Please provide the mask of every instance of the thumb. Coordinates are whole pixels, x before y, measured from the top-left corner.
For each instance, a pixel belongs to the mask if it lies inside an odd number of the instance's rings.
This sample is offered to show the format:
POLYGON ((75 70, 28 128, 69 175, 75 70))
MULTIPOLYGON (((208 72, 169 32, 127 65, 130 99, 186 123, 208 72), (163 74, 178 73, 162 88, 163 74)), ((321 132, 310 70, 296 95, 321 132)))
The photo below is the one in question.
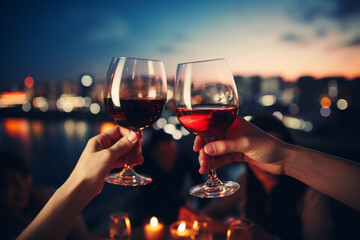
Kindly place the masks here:
POLYGON ((139 138, 139 136, 136 132, 132 131, 131 131, 129 135, 123 137, 110 147, 109 149, 112 153, 118 157, 118 156, 122 156, 124 155, 133 148, 139 138))
POLYGON ((240 152, 244 153, 248 150, 250 146, 250 142, 248 137, 243 136, 236 139, 230 140, 224 140, 212 142, 205 145, 204 150, 207 155, 212 156, 217 156, 226 154, 231 153, 240 152))

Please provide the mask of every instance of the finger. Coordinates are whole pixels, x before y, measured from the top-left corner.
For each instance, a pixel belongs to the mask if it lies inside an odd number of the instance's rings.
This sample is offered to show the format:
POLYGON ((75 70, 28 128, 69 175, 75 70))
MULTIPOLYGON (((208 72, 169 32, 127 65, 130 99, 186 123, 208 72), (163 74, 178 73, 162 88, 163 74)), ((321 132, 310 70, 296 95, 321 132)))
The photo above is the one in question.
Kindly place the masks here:
POLYGON ((227 154, 220 157, 210 157, 206 154, 204 152, 204 156, 199 154, 199 159, 200 167, 199 171, 202 175, 210 171, 212 167, 213 168, 216 169, 228 164, 238 161, 243 161, 244 159, 244 154, 241 153, 237 154, 227 154), (214 158, 213 160, 210 158, 214 158))
POLYGON ((122 156, 133 148, 137 142, 138 138, 139 140, 139 136, 136 132, 132 131, 129 134, 123 137, 111 146, 109 149, 114 156, 122 156))
POLYGON ((193 150, 197 152, 201 150, 204 146, 205 145, 204 142, 203 138, 200 136, 196 136, 193 147, 193 150))
POLYGON ((242 152, 246 153, 250 148, 250 142, 249 137, 245 136, 243 136, 233 140, 227 140, 217 141, 207 144, 204 148, 205 153, 211 156, 218 156, 230 153, 242 152))
POLYGON ((127 135, 129 134, 131 130, 121 127, 117 125, 105 132, 93 137, 94 141, 90 141, 90 143, 94 143, 96 148, 97 147, 98 147, 103 149, 108 148, 111 146, 121 138, 122 136, 127 135))

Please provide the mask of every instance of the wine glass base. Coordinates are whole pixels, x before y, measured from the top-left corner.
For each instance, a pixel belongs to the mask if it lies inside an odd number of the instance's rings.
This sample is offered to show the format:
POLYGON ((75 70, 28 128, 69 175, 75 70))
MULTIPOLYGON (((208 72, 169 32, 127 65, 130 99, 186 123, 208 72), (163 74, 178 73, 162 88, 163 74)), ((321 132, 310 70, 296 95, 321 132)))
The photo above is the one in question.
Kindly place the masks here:
POLYGON ((145 176, 140 175, 133 171, 123 171, 119 173, 110 173, 105 179, 106 182, 113 184, 127 186, 133 186, 146 185, 152 182, 152 178, 145 176))
POLYGON ((191 188, 189 192, 193 196, 201 198, 217 198, 229 196, 235 193, 240 187, 238 183, 230 181, 226 181, 224 182, 220 182, 222 183, 217 186, 213 187, 209 187, 206 183, 196 185, 191 188))

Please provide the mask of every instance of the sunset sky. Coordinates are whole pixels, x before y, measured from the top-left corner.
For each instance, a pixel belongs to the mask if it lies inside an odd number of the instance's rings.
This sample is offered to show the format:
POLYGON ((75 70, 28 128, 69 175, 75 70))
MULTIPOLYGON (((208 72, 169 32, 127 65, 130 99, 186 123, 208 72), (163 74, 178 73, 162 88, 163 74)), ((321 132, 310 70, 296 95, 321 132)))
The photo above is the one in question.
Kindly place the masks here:
POLYGON ((193 1, 189 0, 177 1, 125 1, 121 0, 107 1, 2 1, 0 9, 0 65, 0 83, 5 84, 22 82, 26 76, 32 76, 38 81, 57 80, 77 80, 84 72, 93 75, 96 81, 103 81, 112 56, 126 56, 163 59, 168 77, 174 77, 177 63, 198 60, 225 57, 235 75, 281 76, 290 81, 295 80, 301 75, 313 75, 317 77, 340 75, 353 78, 360 75, 360 0, 251 0, 193 1))

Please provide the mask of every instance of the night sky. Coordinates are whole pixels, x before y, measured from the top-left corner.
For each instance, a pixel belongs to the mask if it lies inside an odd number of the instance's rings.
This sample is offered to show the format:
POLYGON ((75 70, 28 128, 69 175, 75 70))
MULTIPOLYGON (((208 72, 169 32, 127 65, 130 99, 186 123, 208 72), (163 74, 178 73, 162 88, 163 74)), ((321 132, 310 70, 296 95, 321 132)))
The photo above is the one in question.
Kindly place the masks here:
POLYGON ((0 11, 0 81, 2 85, 22 82, 26 76, 33 76, 35 81, 64 80, 77 80, 84 72, 93 75, 96 81, 103 81, 112 56, 127 56, 159 59, 163 60, 169 77, 174 77, 177 63, 196 60, 225 57, 234 73, 242 75, 281 76, 291 81, 304 74, 319 77, 334 75, 342 75, 351 79, 360 75, 360 0, 251 0, 193 1, 189 0, 177 1, 96 1, 83 0, 79 1, 2 1, 0 11))

